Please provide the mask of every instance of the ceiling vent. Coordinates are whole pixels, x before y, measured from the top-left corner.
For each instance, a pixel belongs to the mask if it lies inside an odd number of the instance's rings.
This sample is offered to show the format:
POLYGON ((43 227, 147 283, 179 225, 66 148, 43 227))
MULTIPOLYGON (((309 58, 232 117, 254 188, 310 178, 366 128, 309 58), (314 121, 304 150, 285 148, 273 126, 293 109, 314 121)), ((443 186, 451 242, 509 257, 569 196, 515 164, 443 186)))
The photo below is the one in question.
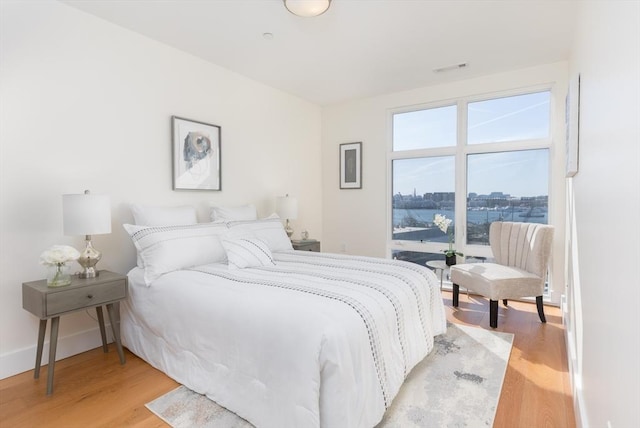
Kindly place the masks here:
POLYGON ((439 68, 433 69, 433 72, 437 73, 446 72, 454 70, 461 69, 468 67, 468 63, 466 62, 462 62, 464 63, 460 63, 443 67, 439 68))

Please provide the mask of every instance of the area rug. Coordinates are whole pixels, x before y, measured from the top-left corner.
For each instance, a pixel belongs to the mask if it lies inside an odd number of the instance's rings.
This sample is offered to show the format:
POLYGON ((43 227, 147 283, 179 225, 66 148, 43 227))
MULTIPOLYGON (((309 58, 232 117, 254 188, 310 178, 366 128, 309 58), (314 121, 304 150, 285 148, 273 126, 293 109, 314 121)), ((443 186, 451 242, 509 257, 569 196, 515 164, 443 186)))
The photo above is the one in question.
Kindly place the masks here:
MULTIPOLYGON (((446 334, 436 337, 434 349, 426 358, 413 369, 377 428, 393 428, 492 427, 513 340, 513 334, 490 331, 462 325, 448 324, 446 334)), ((154 413, 174 428, 252 428, 253 425, 205 397, 190 390, 183 385, 145 405, 154 413)))

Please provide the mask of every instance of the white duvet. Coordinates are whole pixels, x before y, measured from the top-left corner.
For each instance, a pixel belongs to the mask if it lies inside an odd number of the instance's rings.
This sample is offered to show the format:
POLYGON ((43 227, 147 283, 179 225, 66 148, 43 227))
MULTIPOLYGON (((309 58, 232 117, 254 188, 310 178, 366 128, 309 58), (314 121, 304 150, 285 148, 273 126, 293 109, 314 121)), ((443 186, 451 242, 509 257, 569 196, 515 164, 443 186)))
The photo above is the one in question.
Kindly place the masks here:
POLYGON ((415 264, 382 259, 321 253, 291 251, 273 254, 276 266, 229 270, 226 264, 212 264, 165 274, 148 286, 144 285, 142 269, 134 268, 129 274, 129 297, 122 306, 122 338, 130 350, 185 386, 208 397, 257 426, 278 428, 331 427, 339 428, 372 427, 380 421, 410 370, 432 350, 435 335, 446 332, 445 315, 438 282, 430 270, 415 264))

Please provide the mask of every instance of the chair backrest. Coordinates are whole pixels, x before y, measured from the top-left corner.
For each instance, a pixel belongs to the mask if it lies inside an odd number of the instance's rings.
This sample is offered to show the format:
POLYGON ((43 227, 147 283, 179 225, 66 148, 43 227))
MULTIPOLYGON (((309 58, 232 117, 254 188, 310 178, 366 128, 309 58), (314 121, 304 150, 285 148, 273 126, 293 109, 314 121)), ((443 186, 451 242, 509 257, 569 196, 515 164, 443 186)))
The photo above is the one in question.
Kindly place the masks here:
POLYGON ((493 222, 490 227, 489 240, 494 257, 497 263, 522 269, 537 275, 543 279, 546 275, 553 238, 554 226, 531 223, 505 222, 493 222))

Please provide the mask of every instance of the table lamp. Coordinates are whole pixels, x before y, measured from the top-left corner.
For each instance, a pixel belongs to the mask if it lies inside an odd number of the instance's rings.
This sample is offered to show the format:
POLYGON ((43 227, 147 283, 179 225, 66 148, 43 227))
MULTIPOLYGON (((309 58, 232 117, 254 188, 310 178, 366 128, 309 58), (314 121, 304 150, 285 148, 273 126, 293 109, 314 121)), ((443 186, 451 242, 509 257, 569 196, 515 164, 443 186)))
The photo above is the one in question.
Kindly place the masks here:
POLYGON ((89 190, 85 190, 84 194, 67 194, 63 195, 63 226, 65 235, 85 235, 86 242, 86 246, 77 261, 82 266, 83 270, 79 275, 80 278, 94 278, 100 274, 95 268, 95 266, 102 256, 101 252, 92 247, 91 235, 100 234, 106 234, 111 232, 111 213, 109 196, 103 195, 98 195, 90 194, 89 190))
POLYGON ((298 209, 297 202, 296 198, 291 197, 290 198, 288 194, 284 197, 278 197, 276 200, 276 212, 280 218, 286 219, 286 224, 285 231, 290 239, 294 231, 293 230, 290 225, 289 221, 292 219, 297 219, 298 209))

